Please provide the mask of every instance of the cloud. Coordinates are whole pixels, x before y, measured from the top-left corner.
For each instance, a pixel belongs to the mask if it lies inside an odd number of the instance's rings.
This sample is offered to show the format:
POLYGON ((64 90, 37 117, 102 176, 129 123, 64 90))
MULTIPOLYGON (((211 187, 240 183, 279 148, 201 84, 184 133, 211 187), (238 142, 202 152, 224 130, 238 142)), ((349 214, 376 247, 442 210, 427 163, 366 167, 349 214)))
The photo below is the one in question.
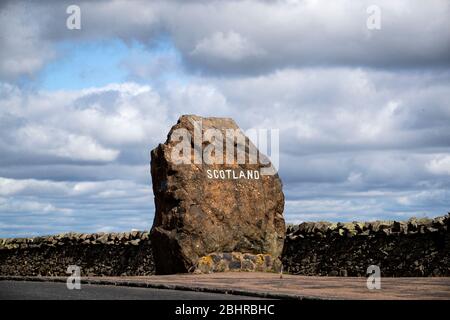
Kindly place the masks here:
POLYGON ((24 179, 21 180, 15 179, 0 178, 0 196, 8 196, 22 194, 26 194, 30 195, 37 194, 52 194, 54 195, 63 192, 67 192, 68 190, 66 186, 63 182, 54 182, 46 180, 24 179))
MULTIPOLYGON (((15 213, 20 214, 25 212, 29 213, 32 212, 44 215, 51 213, 69 213, 72 211, 69 209, 63 209, 54 207, 53 204, 34 201, 30 201, 22 200, 18 201, 14 199, 2 199, 0 202, 0 209, 2 212, 15 213)), ((39 218, 39 216, 36 217, 39 218)))
POLYGON ((151 193, 151 185, 142 185, 131 181, 121 180, 87 181, 79 182, 26 179, 16 179, 0 178, 0 232, 1 236, 22 236, 66 232, 77 230, 81 232, 97 232, 108 225, 110 231, 121 231, 136 228, 142 230, 148 229, 152 218, 153 207, 151 193))
POLYGON ((138 197, 148 192, 150 186, 137 184, 133 181, 121 180, 85 181, 80 182, 66 181, 39 180, 35 179, 16 179, 0 178, 0 196, 9 196, 13 195, 22 196, 38 196, 43 198, 47 197, 52 198, 61 198, 69 196, 78 197, 88 196, 92 199, 101 198, 101 199, 114 198, 119 195, 124 196, 138 197), (129 190, 134 191, 139 191, 135 194, 128 194, 129 190))
POLYGON ((10 3, 6 3, 0 9, 0 48, 0 79, 6 79, 10 80, 22 75, 32 75, 43 67, 45 63, 54 57, 54 52, 51 41, 47 40, 41 29, 43 24, 49 23, 48 16, 42 12, 42 8, 34 7, 30 12, 27 7, 21 4, 17 5, 10 3))
POLYGON ((64 163, 76 161, 95 162, 113 162, 118 159, 122 148, 145 144, 149 137, 163 137, 162 124, 166 121, 167 113, 166 108, 159 100, 159 95, 151 91, 150 87, 127 83, 73 91, 44 92, 30 93, 9 85, 3 85, 0 89, 2 93, 1 104, 5 107, 0 110, 0 122, 5 124, 0 130, 2 134, 0 141, 0 149, 6 156, 0 161, 13 162, 14 155, 22 156, 26 154, 31 158, 34 154, 39 158, 53 162, 58 161, 64 163), (153 115, 151 110, 159 112, 153 115))
POLYGON ((160 13, 177 46, 181 51, 187 62, 194 67, 213 74, 259 74, 289 67, 330 66, 353 66, 391 68, 414 68, 449 65, 448 53, 450 48, 450 40, 445 40, 436 34, 449 32, 447 17, 449 8, 445 1, 433 1, 429 6, 417 1, 377 2, 382 12, 381 30, 368 30, 366 26, 367 15, 366 10, 372 2, 335 1, 331 4, 314 1, 287 2, 243 1, 224 2, 216 1, 212 3, 195 2, 182 5, 183 10, 176 10, 180 4, 164 7, 160 13), (231 41, 230 30, 238 35, 233 43, 250 43, 251 52, 265 53, 256 55, 249 59, 230 59, 228 46, 231 41), (189 53, 195 52, 200 44, 204 47, 202 59, 198 59, 189 53), (215 39, 222 39, 221 43, 225 48, 215 45, 215 39), (403 35, 414 34, 414 39, 403 35), (437 18, 430 23, 430 16, 437 18))
POLYGON ((43 153, 49 155, 73 160, 100 161, 112 161, 116 159, 119 154, 118 150, 105 148, 100 145, 90 137, 73 134, 68 133, 62 130, 40 126, 28 125, 17 130, 16 135, 16 140, 20 142, 20 147, 26 149, 32 149, 37 153, 43 153))
POLYGON ((295 154, 304 154, 320 152, 339 152, 355 150, 385 150, 392 149, 402 150, 434 147, 439 148, 449 148, 450 134, 445 123, 449 123, 450 119, 447 97, 450 93, 447 84, 449 83, 448 70, 437 76, 441 81, 433 81, 434 75, 421 72, 389 72, 357 68, 309 68, 307 69, 287 69, 256 77, 251 76, 236 78, 208 78, 200 81, 218 86, 229 105, 229 114, 238 119, 242 119, 240 124, 248 128, 254 126, 280 128, 281 142, 284 152, 295 154))
POLYGON ((180 58, 178 53, 173 47, 156 49, 155 52, 150 52, 141 46, 137 48, 132 48, 130 54, 122 61, 121 66, 128 71, 130 79, 139 81, 142 80, 149 80, 154 83, 163 82, 169 78, 176 78, 180 76, 180 58))
POLYGON ((68 30, 65 25, 66 14, 65 10, 71 1, 47 1, 41 2, 28 1, 4 5, 0 10, 3 17, 0 27, 3 33, 0 44, 3 50, 1 75, 4 79, 37 71, 51 56, 53 45, 63 40, 80 41, 99 41, 110 38, 119 38, 127 42, 137 40, 151 49, 162 36, 171 38, 188 68, 212 74, 260 74, 290 67, 329 66, 355 66, 391 69, 415 69, 449 67, 450 37, 449 6, 446 0, 436 0, 425 3, 419 0, 377 1, 382 17, 380 30, 368 30, 366 24, 368 16, 366 9, 374 3, 370 1, 355 2, 348 0, 335 1, 331 4, 314 1, 279 1, 275 2, 261 1, 192 1, 188 2, 172 1, 131 1, 83 1, 79 2, 82 14, 82 30, 68 30))
POLYGON ((431 172, 438 175, 446 175, 444 174, 450 175, 450 155, 441 155, 429 161, 426 165, 427 169, 431 172))
POLYGON ((257 48, 246 39, 236 32, 230 31, 226 33, 217 32, 209 37, 200 40, 190 54, 201 59, 211 57, 220 61, 221 60, 238 61, 248 58, 250 58, 264 54, 264 53, 261 49, 257 48))

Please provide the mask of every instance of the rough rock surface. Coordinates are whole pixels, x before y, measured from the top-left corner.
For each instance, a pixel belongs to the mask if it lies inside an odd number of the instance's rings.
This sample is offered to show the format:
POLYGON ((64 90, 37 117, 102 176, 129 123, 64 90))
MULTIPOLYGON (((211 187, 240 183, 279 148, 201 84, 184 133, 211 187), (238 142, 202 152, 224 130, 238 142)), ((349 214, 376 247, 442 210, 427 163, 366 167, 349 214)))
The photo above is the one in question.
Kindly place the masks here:
MULTIPOLYGON (((257 171, 268 165, 260 164, 204 164, 195 164, 192 155, 190 164, 175 164, 172 158, 172 151, 179 142, 172 139, 175 129, 185 128, 194 138, 194 126, 192 121, 202 121, 203 134, 208 128, 216 128, 225 134, 225 129, 239 129, 234 120, 227 118, 203 118, 196 116, 182 116, 176 125, 172 127, 165 143, 160 145, 151 152, 151 170, 156 211, 150 238, 151 238, 155 260, 156 272, 160 274, 167 274, 194 271, 198 259, 211 253, 225 253, 236 252, 256 254, 268 254, 277 260, 281 255, 285 233, 285 225, 282 213, 284 209, 284 196, 282 192, 282 185, 278 175, 260 175, 258 179, 230 178, 216 179, 208 177, 208 170, 233 170, 237 176, 240 172, 257 171)), ((239 143, 234 143, 235 155, 239 143)), ((203 142, 203 149, 207 146, 208 142, 203 142)), ((248 147, 245 151, 248 157, 248 147)))
POLYGON ((305 222, 296 226, 288 226, 282 261, 285 270, 293 274, 329 276, 366 276, 367 266, 372 265, 380 266, 381 276, 450 276, 450 215, 429 219, 424 218, 420 219, 412 218, 407 221, 384 221, 341 223, 317 222, 305 222))

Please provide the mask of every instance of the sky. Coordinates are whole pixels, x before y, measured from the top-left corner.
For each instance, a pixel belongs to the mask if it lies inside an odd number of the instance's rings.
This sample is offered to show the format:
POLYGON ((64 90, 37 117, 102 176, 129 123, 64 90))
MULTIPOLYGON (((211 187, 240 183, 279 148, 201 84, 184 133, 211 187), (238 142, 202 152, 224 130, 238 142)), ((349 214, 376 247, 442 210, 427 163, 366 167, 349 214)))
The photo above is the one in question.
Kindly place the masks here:
POLYGON ((149 230, 153 221, 154 207, 149 164, 149 151, 165 139, 170 128, 182 114, 233 118, 242 129, 272 128, 280 130, 280 173, 286 198, 284 219, 291 224, 306 221, 362 221, 380 219, 404 220, 410 217, 432 217, 446 214, 450 207, 450 2, 445 0, 297 1, 103 1, 1 1, 0 6, 0 237, 26 237, 66 232, 99 232, 149 230), (81 14, 81 29, 68 29, 66 8, 78 4, 81 14), (374 4, 379 11, 379 28, 369 28, 367 22, 372 17, 374 4))

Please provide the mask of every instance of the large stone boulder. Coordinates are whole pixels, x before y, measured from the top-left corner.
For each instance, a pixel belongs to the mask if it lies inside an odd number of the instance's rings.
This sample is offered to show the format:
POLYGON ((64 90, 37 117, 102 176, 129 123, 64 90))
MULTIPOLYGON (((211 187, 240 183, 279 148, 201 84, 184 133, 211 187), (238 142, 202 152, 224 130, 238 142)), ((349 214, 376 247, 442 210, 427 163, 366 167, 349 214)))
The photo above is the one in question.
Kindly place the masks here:
POLYGON ((159 144, 151 153, 151 171, 156 212, 150 235, 156 267, 156 274, 166 274, 198 271, 198 264, 210 255, 217 256, 240 253, 252 255, 264 254, 278 260, 282 251, 285 234, 285 225, 283 216, 284 200, 281 181, 278 174, 264 174, 264 169, 274 168, 262 155, 255 164, 248 160, 243 163, 236 157, 225 159, 233 149, 235 156, 240 150, 249 160, 250 154, 256 148, 240 130, 234 121, 228 118, 205 118, 189 115, 185 115, 172 127, 164 144, 159 144), (215 129, 225 136, 223 155, 216 149, 207 147, 217 146, 220 141, 216 133, 213 139, 209 129, 215 129), (239 133, 245 140, 228 136, 229 128, 239 133), (224 159, 222 165, 218 159, 224 159))

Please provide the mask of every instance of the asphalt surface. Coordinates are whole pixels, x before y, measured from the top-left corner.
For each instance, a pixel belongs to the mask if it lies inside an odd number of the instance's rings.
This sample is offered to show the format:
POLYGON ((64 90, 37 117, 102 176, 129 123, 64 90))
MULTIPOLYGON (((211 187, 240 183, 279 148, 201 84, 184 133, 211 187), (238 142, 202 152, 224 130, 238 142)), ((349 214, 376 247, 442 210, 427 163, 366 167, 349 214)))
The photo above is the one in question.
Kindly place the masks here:
POLYGON ((65 283, 49 282, 42 282, 0 281, 0 300, 104 300, 200 300, 217 300, 258 299, 250 297, 235 295, 201 292, 148 288, 139 288, 119 286, 103 285, 95 285, 81 284, 81 290, 68 290, 65 283))

